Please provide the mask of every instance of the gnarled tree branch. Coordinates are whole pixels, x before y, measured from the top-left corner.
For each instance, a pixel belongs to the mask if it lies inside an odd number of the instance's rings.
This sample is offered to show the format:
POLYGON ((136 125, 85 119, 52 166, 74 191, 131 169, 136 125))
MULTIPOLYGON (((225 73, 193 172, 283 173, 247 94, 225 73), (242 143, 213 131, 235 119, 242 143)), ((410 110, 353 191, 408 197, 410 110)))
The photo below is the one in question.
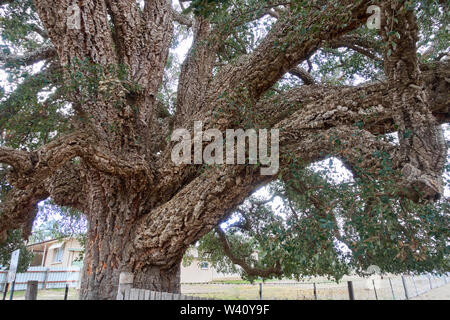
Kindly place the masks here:
POLYGON ((282 271, 281 262, 279 261, 276 262, 275 266, 263 269, 250 266, 245 260, 241 258, 234 255, 231 247, 227 240, 225 232, 219 227, 215 229, 218 235, 223 248, 224 252, 229 259, 235 264, 241 266, 247 275, 253 277, 259 277, 268 278, 282 275, 282 271))
POLYGON ((315 80, 313 76, 303 68, 296 66, 298 67, 293 68, 289 70, 289 73, 297 77, 302 80, 305 85, 310 85, 315 84, 315 80))
POLYGON ((32 225, 38 210, 37 206, 39 202, 46 199, 49 195, 42 184, 36 184, 34 185, 30 185, 25 189, 20 190, 16 189, 11 190, 6 197, 0 204, 0 243, 6 240, 7 230, 22 229, 22 237, 27 238, 31 233, 32 225))
POLYGON ((48 60, 56 57, 57 54, 55 48, 51 45, 46 45, 39 48, 34 51, 23 54, 24 55, 6 54, 0 52, 0 62, 10 65, 28 66, 39 62, 44 60, 48 60))

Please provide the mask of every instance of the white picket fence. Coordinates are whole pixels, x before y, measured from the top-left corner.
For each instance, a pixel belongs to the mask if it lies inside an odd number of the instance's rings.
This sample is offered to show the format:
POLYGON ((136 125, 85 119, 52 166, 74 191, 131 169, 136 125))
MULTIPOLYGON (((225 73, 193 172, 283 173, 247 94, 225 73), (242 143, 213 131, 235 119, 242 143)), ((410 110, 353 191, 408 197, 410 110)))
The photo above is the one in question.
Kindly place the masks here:
POLYGON ((179 294, 163 292, 157 292, 143 289, 127 288, 120 292, 117 297, 117 300, 214 300, 210 299, 190 296, 179 294))
POLYGON ((119 279, 119 283, 117 295, 116 300, 211 300, 211 299, 189 296, 179 294, 164 292, 158 292, 150 290, 132 288, 134 276, 132 273, 126 272, 121 272, 119 279))
MULTIPOLYGON (((65 288, 67 284, 72 288, 78 288, 81 274, 80 267, 64 268, 31 267, 24 273, 16 273, 15 291, 19 291, 26 290, 27 282, 30 281, 38 281, 38 290, 45 289, 65 288)), ((8 270, 0 270, 0 293, 4 290, 5 283, 7 278, 8 270)))

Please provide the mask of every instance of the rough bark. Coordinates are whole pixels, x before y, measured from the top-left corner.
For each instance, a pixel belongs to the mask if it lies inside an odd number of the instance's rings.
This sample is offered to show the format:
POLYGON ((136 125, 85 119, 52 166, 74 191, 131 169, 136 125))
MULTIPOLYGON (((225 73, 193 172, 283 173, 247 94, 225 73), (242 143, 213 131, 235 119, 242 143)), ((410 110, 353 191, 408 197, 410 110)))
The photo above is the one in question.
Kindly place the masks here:
MULTIPOLYGON (((85 299, 111 299, 115 297, 120 271, 134 273, 134 287, 179 293, 179 266, 186 249, 214 228, 255 190, 278 176, 263 176, 251 166, 217 166, 204 171, 200 166, 176 165, 170 161, 171 144, 166 139, 173 123, 180 127, 191 128, 193 121, 203 121, 205 128, 228 129, 250 124, 258 128, 280 128, 281 170, 288 170, 290 156, 298 156, 307 164, 331 155, 338 156, 351 171, 356 163, 375 173, 380 164, 373 155, 375 151, 388 152, 395 168, 404 173, 397 182, 405 190, 402 197, 434 199, 442 192, 442 168, 446 147, 441 138, 438 123, 448 122, 449 62, 440 62, 433 65, 421 65, 416 56, 417 29, 412 12, 403 12, 395 17, 403 33, 391 55, 383 54, 387 81, 351 87, 336 87, 317 83, 304 70, 295 68, 323 46, 339 47, 345 46, 379 61, 380 48, 369 42, 346 34, 364 24, 367 17, 366 9, 373 1, 342 1, 344 8, 337 12, 333 5, 312 11, 299 22, 299 17, 289 10, 263 11, 277 19, 267 36, 253 51, 240 57, 237 61, 218 70, 214 70, 220 43, 230 34, 204 18, 182 19, 165 0, 147 0, 142 10, 135 1, 84 0, 76 1, 81 11, 81 30, 67 28, 67 9, 74 1, 35 0, 35 7, 53 45, 50 49, 19 57, 0 57, 5 62, 16 60, 28 63, 45 58, 54 50, 61 66, 70 66, 75 58, 104 66, 123 64, 129 69, 128 79, 119 81, 110 74, 101 84, 112 89, 106 97, 100 89, 87 101, 80 102, 78 98, 83 92, 75 90, 68 99, 74 106, 77 117, 73 126, 77 131, 59 138, 37 150, 29 152, 0 147, 0 162, 11 166, 8 180, 13 189, 1 206, 0 232, 16 228, 30 229, 38 202, 50 196, 57 204, 77 208, 86 215, 89 226, 81 296, 85 299), (173 116, 162 116, 156 96, 161 83, 175 21, 191 26, 194 33, 194 43, 182 67, 178 90, 177 113, 173 116), (263 96, 287 71, 296 74, 305 82, 303 86, 267 99, 263 96), (416 134, 411 138, 401 137, 399 147, 380 140, 379 136, 396 130, 397 125, 402 133, 410 129, 416 134), (137 84, 141 88, 133 92, 126 91, 124 82, 137 84), (331 138, 338 138, 342 143, 338 149, 331 138), (274 46, 275 41, 284 43, 284 47, 274 46), (316 28, 319 22, 327 27, 316 28)), ((66 68, 65 80, 78 69, 66 68)), ((279 266, 275 266, 269 273, 279 273, 279 266)), ((383 29, 384 42, 391 41, 383 29)), ((387 10, 385 16, 390 20, 392 10, 387 10)), ((236 26, 244 21, 237 18, 236 26)))
POLYGON ((103 299, 116 297, 119 276, 122 271, 135 272, 134 287, 167 292, 180 292, 179 273, 180 259, 170 265, 159 266, 152 264, 146 264, 137 270, 135 266, 142 261, 137 258, 136 249, 133 237, 142 208, 146 201, 146 193, 136 189, 126 181, 92 171, 86 176, 86 182, 89 187, 87 191, 87 198, 85 203, 89 227, 87 237, 86 253, 81 290, 81 299, 103 299))

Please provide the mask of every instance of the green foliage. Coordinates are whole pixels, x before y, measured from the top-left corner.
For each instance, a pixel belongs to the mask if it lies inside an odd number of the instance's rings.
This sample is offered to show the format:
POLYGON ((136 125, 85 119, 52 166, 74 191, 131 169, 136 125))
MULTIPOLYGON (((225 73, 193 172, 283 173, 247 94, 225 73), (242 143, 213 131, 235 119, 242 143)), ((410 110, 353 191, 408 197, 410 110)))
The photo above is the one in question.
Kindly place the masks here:
POLYGON ((29 238, 32 243, 44 241, 52 239, 62 239, 68 237, 74 237, 83 242, 84 241, 87 224, 86 220, 81 212, 69 207, 60 207, 53 204, 51 200, 47 200, 41 203, 33 231, 33 235, 29 238))
MULTIPOLYGON (((42 30, 40 26, 41 24, 34 9, 33 0, 22 0, 20 1, 14 1, 8 4, 8 8, 6 13, 0 15, 0 21, 1 37, 2 41, 11 45, 11 49, 15 48, 32 49, 38 47, 42 40, 35 31, 39 29, 42 30)), ((3 49, 5 49, 9 51, 8 47, 3 49)))
POLYGON ((189 249, 183 257, 182 264, 185 267, 187 267, 191 265, 195 259, 195 258, 191 251, 189 249))
POLYGON ((2 140, 2 144, 17 148, 25 147, 30 149, 34 149, 46 143, 53 138, 56 132, 62 132, 67 131, 70 114, 64 113, 64 103, 59 95, 60 93, 57 88, 52 86, 51 82, 56 75, 51 76, 48 69, 45 68, 35 75, 30 75, 24 72, 21 76, 22 79, 16 89, 4 97, 0 102, 0 126, 4 131, 4 135, 2 140))
MULTIPOLYGON (((7 76, 1 89, 0 100, 0 128, 2 132, 0 140, 1 144, 17 148, 34 149, 48 142, 59 132, 66 131, 70 114, 64 111, 67 107, 67 102, 62 98, 59 89, 61 85, 61 77, 53 64, 49 63, 44 64, 37 68, 19 63, 8 62, 2 65, 2 69, 7 76)), ((32 0, 13 1, 13 2, 2 8, 0 15, 0 28, 1 32, 0 49, 3 54, 23 54, 49 44, 42 36, 45 32, 35 11, 32 0)))
MULTIPOLYGON (((244 260, 248 265, 264 269, 275 265, 277 260, 282 262, 282 277, 298 279, 310 276, 324 276, 338 280, 347 274, 354 273, 364 275, 369 266, 377 265, 383 273, 443 273, 449 270, 450 209, 448 201, 415 203, 396 196, 399 187, 395 184, 396 174, 392 169, 388 155, 380 153, 374 155, 380 158, 382 165, 375 173, 355 167, 355 176, 346 179, 339 177, 332 179, 343 168, 336 170, 331 157, 319 167, 314 165, 306 167, 300 160, 293 159, 290 168, 281 174, 282 179, 271 184, 268 193, 271 197, 277 196, 278 207, 255 196, 250 197, 222 226, 225 231, 234 256, 244 260)), ((230 273, 241 272, 244 278, 250 278, 228 258, 217 235, 212 231, 200 241, 198 252, 221 272, 230 273)), ((448 189, 450 166, 447 162, 445 183, 448 189)))
POLYGON ((190 5, 184 12, 184 13, 188 13, 192 12, 196 15, 201 15, 205 17, 209 16, 215 12, 219 12, 224 10, 228 8, 231 2, 232 1, 226 0, 193 0, 190 4, 190 5))
POLYGON ((418 20, 419 25, 420 23, 420 37, 419 46, 426 49, 420 51, 426 51, 430 46, 433 50, 429 54, 424 57, 425 61, 434 61, 440 59, 443 53, 448 51, 450 40, 449 24, 450 22, 450 14, 448 10, 448 2, 447 5, 447 10, 442 9, 441 1, 435 0, 429 0, 425 1, 416 1, 418 20))
POLYGON ((8 232, 8 236, 6 242, 0 245, 0 268, 2 267, 8 269, 9 267, 12 252, 16 250, 20 249, 19 262, 17 272, 25 272, 28 268, 33 258, 33 254, 29 251, 28 251, 22 238, 21 232, 22 231, 18 230, 8 232))

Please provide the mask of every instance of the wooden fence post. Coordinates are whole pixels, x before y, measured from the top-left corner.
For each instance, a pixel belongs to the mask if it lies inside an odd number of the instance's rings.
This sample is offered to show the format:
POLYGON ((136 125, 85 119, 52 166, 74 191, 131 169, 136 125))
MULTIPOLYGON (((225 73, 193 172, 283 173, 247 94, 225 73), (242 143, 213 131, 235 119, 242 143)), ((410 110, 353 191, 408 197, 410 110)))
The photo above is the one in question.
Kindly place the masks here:
POLYGON ((348 281, 348 288, 349 296, 349 300, 355 300, 353 287, 353 283, 352 281, 348 281))
POLYGON ((37 300, 38 286, 38 281, 27 281, 27 284, 25 296, 25 300, 37 300))
POLYGON ((133 274, 129 272, 121 272, 119 278, 119 283, 117 296, 117 300, 124 300, 126 295, 126 292, 131 290, 134 278, 133 274))
POLYGON ((67 300, 68 298, 69 286, 70 285, 66 284, 65 289, 64 300, 67 300))
POLYGON ((16 280, 13 280, 12 284, 11 285, 10 296, 9 300, 13 300, 13 298, 15 290, 15 286, 16 280))
POLYGON ((49 268, 46 268, 44 272, 45 273, 44 276, 43 286, 43 290, 46 290, 47 289, 47 285, 49 274, 49 268))
POLYGON ((313 291, 315 300, 317 300, 318 299, 317 294, 317 292, 316 283, 313 283, 313 288, 314 286, 313 291))
POLYGON ((6 298, 9 287, 9 283, 7 281, 4 286, 3 297, 2 301, 3 300, 7 299, 6 298))
POLYGON ((263 291, 262 287, 262 283, 260 283, 259 286, 259 299, 262 300, 262 289, 263 291))

